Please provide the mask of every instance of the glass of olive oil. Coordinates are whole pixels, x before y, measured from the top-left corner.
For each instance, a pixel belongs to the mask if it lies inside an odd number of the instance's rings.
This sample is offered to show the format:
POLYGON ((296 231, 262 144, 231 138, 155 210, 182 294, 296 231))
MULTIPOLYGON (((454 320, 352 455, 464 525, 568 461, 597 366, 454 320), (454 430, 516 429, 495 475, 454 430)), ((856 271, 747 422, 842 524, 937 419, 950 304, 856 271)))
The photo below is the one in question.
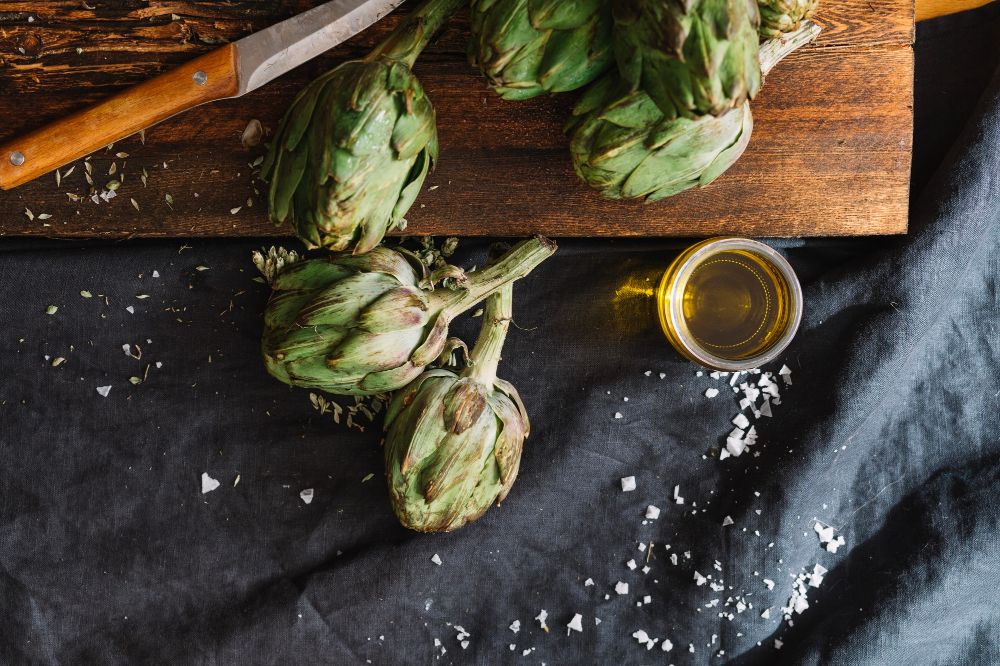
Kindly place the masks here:
POLYGON ((691 360, 714 370, 733 371, 755 368, 773 360, 785 350, 797 332, 802 318, 802 294, 799 282, 792 268, 785 258, 767 245, 744 238, 717 238, 698 243, 681 254, 664 274, 657 293, 658 312, 663 329, 673 346, 683 355, 691 360))

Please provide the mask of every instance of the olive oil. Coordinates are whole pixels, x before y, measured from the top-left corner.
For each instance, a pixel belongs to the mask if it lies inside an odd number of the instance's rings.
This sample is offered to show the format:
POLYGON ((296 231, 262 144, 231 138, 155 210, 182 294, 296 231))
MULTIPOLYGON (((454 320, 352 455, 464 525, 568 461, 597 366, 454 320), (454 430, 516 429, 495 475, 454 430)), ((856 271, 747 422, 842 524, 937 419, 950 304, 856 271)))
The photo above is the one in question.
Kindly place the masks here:
POLYGON ((678 350, 690 359, 712 368, 726 371, 756 367, 780 353, 793 338, 801 318, 801 290, 794 273, 783 257, 767 246, 745 239, 726 238, 703 242, 683 253, 665 273, 658 295, 660 318, 667 337, 678 350))

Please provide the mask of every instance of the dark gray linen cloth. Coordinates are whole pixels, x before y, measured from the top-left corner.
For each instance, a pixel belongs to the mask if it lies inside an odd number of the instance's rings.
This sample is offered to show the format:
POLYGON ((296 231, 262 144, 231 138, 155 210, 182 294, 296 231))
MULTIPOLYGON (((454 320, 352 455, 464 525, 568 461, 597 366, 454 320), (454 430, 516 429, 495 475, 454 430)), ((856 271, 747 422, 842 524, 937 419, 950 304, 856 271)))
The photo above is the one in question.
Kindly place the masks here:
MULTIPOLYGON (((994 7, 921 27, 918 43, 917 142, 911 234, 900 238, 778 244, 802 272, 807 302, 803 331, 783 359, 793 374, 772 417, 758 420, 759 443, 740 458, 717 459, 739 405, 726 380, 713 380, 670 351, 645 295, 680 245, 662 242, 571 241, 515 290, 515 318, 500 373, 520 388, 533 421, 519 480, 507 502, 467 529, 445 536, 416 535, 397 526, 383 486, 379 423, 357 432, 312 409, 307 391, 288 388, 267 377, 257 354, 267 288, 253 281, 249 242, 83 244, 7 242, 0 248, 0 658, 3 664, 705 664, 1000 664, 1000 371, 1000 79, 995 78, 1000 12, 994 7), (817 564, 828 570, 819 588, 805 585, 809 607, 786 623, 781 610, 817 564), (846 541, 835 554, 823 548, 814 527, 818 521, 846 541), (632 635, 640 630, 659 641, 649 650, 632 635), (634 475, 638 489, 622 493, 620 478, 634 475), (579 612, 583 631, 567 634, 567 625, 579 612), (203 495, 203 472, 221 485, 203 495), (648 504, 661 509, 659 519, 643 522, 648 504), (549 633, 533 618, 546 609, 549 633)), ((488 242, 466 242, 456 258, 466 266, 483 262, 488 242)), ((471 342, 479 321, 463 317, 454 330, 471 342)))

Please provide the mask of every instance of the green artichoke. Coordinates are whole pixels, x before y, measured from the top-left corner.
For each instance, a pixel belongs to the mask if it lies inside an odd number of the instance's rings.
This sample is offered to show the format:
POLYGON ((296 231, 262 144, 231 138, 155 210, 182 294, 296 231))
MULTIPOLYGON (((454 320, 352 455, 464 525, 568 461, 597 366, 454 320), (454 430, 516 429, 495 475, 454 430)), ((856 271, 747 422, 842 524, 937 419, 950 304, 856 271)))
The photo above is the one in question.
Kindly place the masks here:
POLYGON ((365 255, 334 254, 326 258, 300 262, 285 268, 273 281, 273 292, 266 309, 262 350, 268 372, 289 385, 318 389, 341 395, 371 395, 394 391, 410 383, 445 349, 450 321, 504 285, 522 277, 555 251, 555 244, 541 236, 519 243, 495 264, 467 275, 451 266, 444 271, 456 288, 432 288, 439 275, 428 275, 426 267, 412 255, 380 246, 365 255))
POLYGON ((269 215, 276 224, 290 222, 299 238, 309 247, 363 253, 378 245, 386 233, 399 225, 416 198, 439 153, 434 108, 410 68, 436 32, 465 0, 428 0, 405 18, 390 37, 363 60, 346 62, 312 82, 296 97, 281 123, 262 168, 263 177, 269 181, 269 215))
POLYGON ((783 34, 793 32, 799 28, 802 22, 810 18, 818 7, 819 0, 757 0, 761 18, 761 23, 759 31, 761 38, 766 39, 780 38, 783 34))
POLYGON ((511 318, 512 286, 508 284, 489 298, 480 336, 472 352, 467 368, 459 375, 444 369, 428 371, 393 397, 387 411, 385 448, 386 474, 394 511, 404 527, 423 532, 446 532, 455 530, 481 517, 494 502, 501 503, 507 496, 517 476, 524 442, 530 431, 529 419, 519 395, 513 385, 497 378, 497 367, 511 318))
POLYGON ((555 93, 575 90, 594 80, 613 63, 611 40, 611 0, 472 0, 471 7, 472 36, 469 48, 469 61, 479 68, 495 90, 504 98, 510 100, 523 100, 545 93, 555 93))
POLYGON ((755 0, 618 0, 614 5, 614 48, 622 76, 634 88, 642 87, 668 118, 683 116, 722 115, 756 96, 761 84, 761 74, 758 53, 760 14, 755 0))
MULTIPOLYGON (((749 102, 721 116, 705 115, 694 118, 665 116, 649 96, 641 90, 633 90, 614 75, 608 75, 593 85, 582 97, 567 128, 574 167, 585 182, 609 199, 641 198, 651 201, 662 199, 696 186, 703 187, 711 183, 734 164, 745 151, 752 133, 753 123, 749 102)), ((813 40, 821 30, 816 24, 809 23, 781 40, 771 40, 760 45, 760 57, 764 74, 768 73, 782 58, 801 46, 813 40)))

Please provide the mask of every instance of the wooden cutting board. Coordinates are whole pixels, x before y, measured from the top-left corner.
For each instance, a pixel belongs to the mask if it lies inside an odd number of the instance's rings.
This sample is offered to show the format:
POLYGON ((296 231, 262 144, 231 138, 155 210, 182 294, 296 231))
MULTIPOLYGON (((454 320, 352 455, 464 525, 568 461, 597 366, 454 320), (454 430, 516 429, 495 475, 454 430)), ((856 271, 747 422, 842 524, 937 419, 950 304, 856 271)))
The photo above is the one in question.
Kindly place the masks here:
MULTIPOLYGON (((712 186, 655 204, 605 201, 575 179, 561 129, 574 97, 570 95, 516 103, 499 100, 467 64, 464 54, 467 20, 461 15, 417 65, 417 71, 437 107, 442 147, 440 164, 409 216, 409 234, 599 236, 699 236, 730 233, 753 236, 869 235, 906 233, 912 136, 914 0, 824 0, 817 20, 826 28, 817 43, 792 55, 773 72, 754 106, 756 131, 744 159, 712 186)), ((72 237, 167 237, 287 235, 266 221, 264 187, 254 179, 263 147, 243 148, 241 134, 252 119, 273 130, 289 102, 305 83, 340 61, 363 54, 396 23, 391 16, 362 35, 249 96, 195 109, 147 131, 94 155, 89 162, 95 187, 121 180, 115 199, 93 203, 82 160, 57 184, 55 173, 0 196, 0 234, 72 237)), ((210 0, 51 0, 45 3, 5 0, 0 13, 0 140, 27 131, 209 50, 313 6, 315 1, 210 0)))

